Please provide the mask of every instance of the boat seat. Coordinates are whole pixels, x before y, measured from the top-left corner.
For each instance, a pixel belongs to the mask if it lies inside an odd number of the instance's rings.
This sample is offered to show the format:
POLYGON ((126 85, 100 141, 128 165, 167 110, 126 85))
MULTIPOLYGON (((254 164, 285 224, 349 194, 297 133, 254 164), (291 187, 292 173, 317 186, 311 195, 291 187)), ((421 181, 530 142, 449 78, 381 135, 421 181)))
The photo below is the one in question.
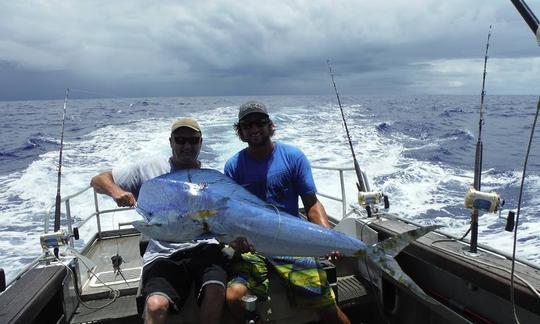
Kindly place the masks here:
POLYGON ((39 268, 32 268, 0 295, 0 323, 28 323, 43 322, 54 323, 59 322, 63 311, 63 295, 62 284, 68 276, 68 272, 65 266, 61 265, 57 266, 50 266, 39 268))

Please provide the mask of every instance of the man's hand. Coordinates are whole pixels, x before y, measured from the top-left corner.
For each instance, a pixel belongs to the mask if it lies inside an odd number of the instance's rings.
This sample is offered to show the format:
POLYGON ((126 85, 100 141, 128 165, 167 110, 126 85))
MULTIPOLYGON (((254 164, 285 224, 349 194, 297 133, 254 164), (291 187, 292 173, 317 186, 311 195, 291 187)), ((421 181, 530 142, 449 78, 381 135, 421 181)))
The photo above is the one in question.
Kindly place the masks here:
POLYGON ((111 171, 107 171, 94 176, 91 180, 90 184, 94 189, 96 193, 105 194, 113 198, 119 207, 132 207, 136 205, 136 200, 134 195, 130 192, 123 190, 119 185, 115 183, 111 171))
POLYGON ((236 252, 241 253, 254 252, 255 250, 254 246, 249 243, 245 237, 238 237, 238 238, 234 240, 229 243, 229 246, 233 248, 236 252))
POLYGON ((131 207, 135 206, 136 202, 135 196, 130 192, 124 191, 121 192, 113 196, 112 197, 119 207, 131 207))

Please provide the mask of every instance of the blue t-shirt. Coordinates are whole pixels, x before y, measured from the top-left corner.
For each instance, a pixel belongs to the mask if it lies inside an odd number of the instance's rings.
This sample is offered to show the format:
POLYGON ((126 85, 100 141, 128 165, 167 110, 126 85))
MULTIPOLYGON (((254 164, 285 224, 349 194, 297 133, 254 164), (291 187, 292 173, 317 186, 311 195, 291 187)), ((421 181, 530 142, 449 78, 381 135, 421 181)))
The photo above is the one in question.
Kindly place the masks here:
POLYGON ((223 172, 249 191, 261 199, 294 216, 298 216, 298 196, 314 194, 317 192, 313 178, 310 165, 308 160, 301 150, 290 145, 279 143, 275 143, 273 153, 265 160, 255 160, 249 157, 247 148, 239 152, 227 161, 223 172))

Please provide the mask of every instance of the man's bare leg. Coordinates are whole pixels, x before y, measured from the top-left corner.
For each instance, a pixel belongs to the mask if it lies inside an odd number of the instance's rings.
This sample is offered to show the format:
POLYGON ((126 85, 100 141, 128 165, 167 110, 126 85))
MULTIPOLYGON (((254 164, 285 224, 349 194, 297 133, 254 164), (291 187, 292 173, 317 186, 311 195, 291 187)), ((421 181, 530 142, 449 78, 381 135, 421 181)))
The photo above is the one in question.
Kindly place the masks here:
POLYGON ((143 314, 144 322, 148 324, 158 324, 165 323, 168 314, 169 304, 169 300, 165 297, 161 295, 155 294, 150 296, 146 299, 144 312, 143 314))
POLYGON ((248 288, 242 284, 236 283, 231 286, 227 288, 226 295, 226 300, 231 314, 234 320, 238 324, 243 324, 244 322, 245 313, 244 306, 242 301, 242 297, 248 294, 248 288))
POLYGON ((200 316, 200 324, 219 324, 223 313, 223 308, 225 297, 225 288, 218 284, 209 284, 204 287, 203 300, 201 301, 200 316))

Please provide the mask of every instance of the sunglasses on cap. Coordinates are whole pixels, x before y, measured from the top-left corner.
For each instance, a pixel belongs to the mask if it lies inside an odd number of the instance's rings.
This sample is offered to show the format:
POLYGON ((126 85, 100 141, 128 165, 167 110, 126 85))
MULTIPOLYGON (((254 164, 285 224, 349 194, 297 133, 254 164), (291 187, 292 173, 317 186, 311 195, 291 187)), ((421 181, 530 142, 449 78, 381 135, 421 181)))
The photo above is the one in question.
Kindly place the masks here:
POLYGON ((200 143, 201 137, 176 137, 175 135, 174 139, 175 143, 179 145, 183 145, 187 143, 191 144, 192 145, 196 145, 200 143))
POLYGON ((238 124, 241 129, 244 130, 248 130, 252 128, 254 126, 258 126, 256 127, 261 128, 269 124, 269 122, 270 122, 268 118, 263 118, 249 122, 244 121, 240 121, 238 124))

